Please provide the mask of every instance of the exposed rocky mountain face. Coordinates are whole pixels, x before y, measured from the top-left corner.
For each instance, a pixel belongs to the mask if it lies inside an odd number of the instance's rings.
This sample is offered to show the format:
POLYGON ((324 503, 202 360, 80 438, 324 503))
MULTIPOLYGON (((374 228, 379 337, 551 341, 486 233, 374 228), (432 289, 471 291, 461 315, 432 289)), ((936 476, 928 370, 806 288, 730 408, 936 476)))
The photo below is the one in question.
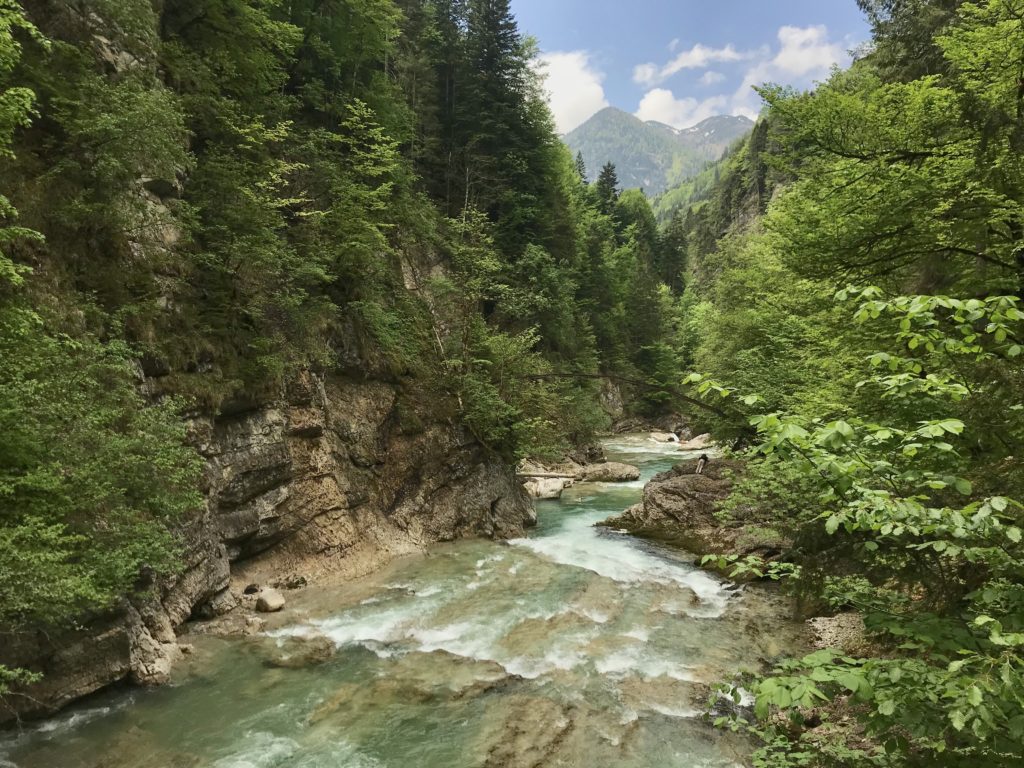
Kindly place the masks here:
POLYGON ((196 418, 191 428, 206 462, 206 509, 181 527, 185 567, 177 578, 151 585, 146 596, 132 598, 111 614, 92 618, 78 631, 4 638, 1 662, 44 673, 42 681, 5 702, 0 721, 16 716, 44 714, 119 680, 145 685, 165 683, 180 652, 174 630, 190 618, 211 618, 234 609, 246 584, 299 584, 332 575, 351 579, 369 573, 396 556, 414 553, 433 543, 469 536, 504 538, 521 535, 536 520, 533 507, 511 469, 484 452, 474 440, 391 383, 306 374, 278 400, 230 415, 196 418))
POLYGON ((574 153, 581 151, 590 176, 594 179, 604 163, 611 162, 615 165, 622 188, 641 188, 650 196, 659 194, 700 172, 708 162, 717 160, 733 142, 750 132, 755 123, 743 116, 715 116, 689 128, 679 129, 654 121, 645 122, 628 113, 613 107, 608 107, 565 136, 564 141, 574 153))

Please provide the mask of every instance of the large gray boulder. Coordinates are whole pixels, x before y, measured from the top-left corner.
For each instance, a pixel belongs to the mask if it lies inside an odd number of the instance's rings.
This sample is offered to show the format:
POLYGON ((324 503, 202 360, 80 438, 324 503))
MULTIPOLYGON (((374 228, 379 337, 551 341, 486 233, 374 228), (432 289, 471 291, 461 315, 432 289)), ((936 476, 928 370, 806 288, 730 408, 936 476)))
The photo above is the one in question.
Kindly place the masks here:
POLYGON ((740 519, 721 519, 717 514, 721 504, 730 495, 734 480, 743 472, 743 463, 735 460, 713 458, 702 469, 700 460, 684 461, 669 471, 656 476, 645 486, 642 501, 621 515, 606 520, 601 525, 626 531, 672 544, 699 555, 710 554, 757 554, 768 558, 777 555, 789 545, 778 533, 752 521, 740 519))
POLYGON ((639 480, 641 474, 639 468, 627 464, 615 462, 605 462, 605 463, 586 465, 581 471, 581 479, 593 482, 629 482, 639 480))
POLYGON ((280 611, 284 608, 286 602, 284 597, 278 590, 271 588, 264 588, 260 593, 257 599, 256 610, 263 613, 272 613, 280 611))

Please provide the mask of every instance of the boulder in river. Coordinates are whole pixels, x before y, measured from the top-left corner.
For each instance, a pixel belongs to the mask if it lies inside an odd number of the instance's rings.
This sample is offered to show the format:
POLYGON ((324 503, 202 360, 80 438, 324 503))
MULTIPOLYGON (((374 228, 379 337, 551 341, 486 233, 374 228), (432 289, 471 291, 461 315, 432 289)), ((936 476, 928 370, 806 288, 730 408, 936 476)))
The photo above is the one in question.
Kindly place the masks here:
POLYGON ((679 439, 676 434, 668 432, 652 432, 649 437, 657 442, 666 443, 678 443, 679 439))
POLYGON ((525 489, 531 498, 543 500, 551 500, 560 498, 565 488, 573 485, 573 480, 566 478, 530 478, 524 484, 525 489))
POLYGON ((271 588, 264 588, 260 593, 256 605, 256 610, 265 613, 272 613, 277 612, 283 609, 285 605, 285 598, 278 590, 271 588))
POLYGON ((692 451, 705 450, 714 446, 712 439, 710 434, 702 434, 688 441, 681 443, 679 447, 679 451, 692 451))
POLYGON ((582 470, 582 479, 594 482, 627 482, 639 480, 641 474, 639 468, 627 464, 615 462, 605 462, 605 463, 585 465, 582 470))
POLYGON ((533 459, 520 463, 518 470, 528 494, 534 499, 558 499, 565 488, 570 486, 575 482, 585 481, 596 482, 628 482, 638 480, 641 473, 637 467, 618 462, 608 462, 599 457, 592 463, 579 461, 571 457, 557 464, 545 464, 533 459))
POLYGON ((755 554, 769 558, 775 556, 788 547, 788 543, 777 532, 740 520, 723 520, 716 516, 719 507, 731 491, 734 477, 743 471, 743 462, 727 459, 712 459, 698 474, 699 460, 684 461, 669 471, 656 476, 645 486, 642 502, 620 515, 604 521, 601 525, 669 543, 699 555, 710 554, 755 554))

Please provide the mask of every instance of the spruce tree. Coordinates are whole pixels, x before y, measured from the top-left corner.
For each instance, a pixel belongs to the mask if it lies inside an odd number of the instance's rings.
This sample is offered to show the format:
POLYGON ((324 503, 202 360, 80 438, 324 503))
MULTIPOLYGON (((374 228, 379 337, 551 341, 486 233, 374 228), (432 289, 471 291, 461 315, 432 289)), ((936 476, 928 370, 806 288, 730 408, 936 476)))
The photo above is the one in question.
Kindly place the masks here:
POLYGON ((680 209, 676 211, 660 238, 658 250, 656 267, 658 276, 663 283, 668 286, 673 293, 680 294, 685 286, 684 276, 687 266, 687 258, 688 236, 687 219, 689 215, 680 209))
POLYGON ((857 0, 858 5, 865 13, 873 28, 874 40, 873 62, 887 75, 895 80, 910 81, 923 76, 944 73, 947 69, 947 61, 937 41, 937 37, 954 19, 964 0, 857 0))
POLYGON ((575 169, 581 180, 585 182, 587 181, 587 171, 582 152, 578 152, 575 159, 575 169))
POLYGON ((608 162, 603 167, 596 183, 596 191, 600 210, 607 215, 611 215, 615 208, 619 195, 619 181, 614 163, 608 162))

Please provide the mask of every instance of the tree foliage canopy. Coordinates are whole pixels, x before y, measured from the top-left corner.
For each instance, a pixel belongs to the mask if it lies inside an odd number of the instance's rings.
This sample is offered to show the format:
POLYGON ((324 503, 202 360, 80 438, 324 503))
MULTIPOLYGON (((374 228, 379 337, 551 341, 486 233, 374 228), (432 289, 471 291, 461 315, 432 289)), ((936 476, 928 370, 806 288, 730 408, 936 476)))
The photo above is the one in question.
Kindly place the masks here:
POLYGON ((876 33, 872 51, 810 94, 767 86, 762 92, 769 107, 759 148, 750 140, 716 169, 720 181, 686 214, 692 296, 685 301, 697 374, 691 383, 733 414, 708 423, 724 437, 758 432, 749 449, 752 468, 729 507, 760 506, 764 524, 790 531, 796 542, 785 563, 735 562, 737 570, 780 577, 808 604, 824 611, 858 611, 864 618, 872 649, 853 658, 837 649, 779 662, 772 672, 748 682, 757 699, 751 718, 725 719, 721 724, 753 731, 764 741, 754 763, 763 766, 1012 766, 1024 761, 1024 632, 1021 581, 1024 576, 1024 475, 1019 459, 1024 443, 1024 306, 1024 189, 1022 181, 1024 6, 1016 0, 865 2, 876 33))

